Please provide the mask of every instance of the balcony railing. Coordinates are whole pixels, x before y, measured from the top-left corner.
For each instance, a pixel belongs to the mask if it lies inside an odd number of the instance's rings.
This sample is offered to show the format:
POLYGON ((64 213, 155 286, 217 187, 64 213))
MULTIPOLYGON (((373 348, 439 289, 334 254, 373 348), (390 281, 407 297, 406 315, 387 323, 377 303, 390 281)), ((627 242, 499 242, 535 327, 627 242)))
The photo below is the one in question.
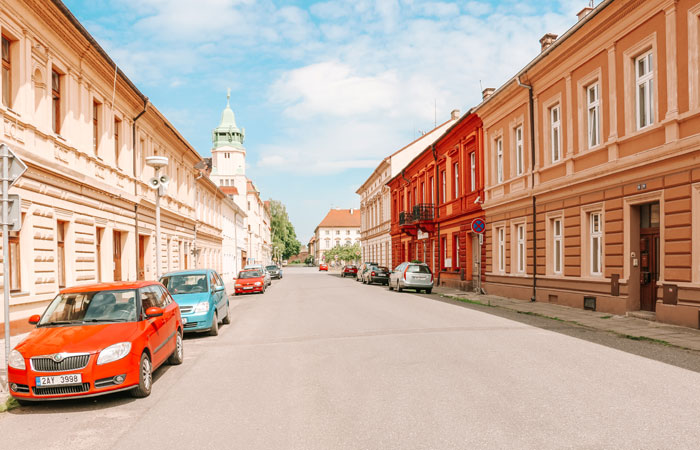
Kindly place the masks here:
POLYGON ((399 213, 399 225, 404 225, 423 222, 432 222, 434 219, 434 204, 419 204, 414 206, 411 210, 402 212, 399 213))

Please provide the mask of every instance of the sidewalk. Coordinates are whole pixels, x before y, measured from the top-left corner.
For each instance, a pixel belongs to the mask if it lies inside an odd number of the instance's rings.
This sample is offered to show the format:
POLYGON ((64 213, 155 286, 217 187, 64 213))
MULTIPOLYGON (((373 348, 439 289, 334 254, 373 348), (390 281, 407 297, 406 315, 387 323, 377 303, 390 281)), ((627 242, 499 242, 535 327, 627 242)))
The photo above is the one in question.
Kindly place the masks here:
POLYGON ((471 303, 511 310, 526 314, 530 314, 571 323, 577 325, 608 332, 638 340, 646 340, 696 351, 700 351, 700 330, 655 322, 633 317, 621 316, 605 313, 540 302, 532 302, 490 295, 485 295, 467 292, 451 288, 435 287, 432 291, 441 296, 471 303))

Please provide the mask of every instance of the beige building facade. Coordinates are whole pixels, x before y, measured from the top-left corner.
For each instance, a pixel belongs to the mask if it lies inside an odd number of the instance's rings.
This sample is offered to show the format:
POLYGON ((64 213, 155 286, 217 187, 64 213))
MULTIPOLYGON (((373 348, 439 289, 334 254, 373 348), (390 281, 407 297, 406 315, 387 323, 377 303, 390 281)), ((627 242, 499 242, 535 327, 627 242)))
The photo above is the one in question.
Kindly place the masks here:
POLYGON ((0 113, 0 142, 7 144, 29 166, 28 170, 10 191, 21 196, 22 230, 10 235, 10 271, 1 278, 10 284, 12 332, 20 332, 27 316, 41 311, 63 286, 119 280, 154 279, 158 263, 163 273, 172 270, 205 266, 221 270, 221 202, 225 195, 206 177, 198 177, 194 167, 202 158, 121 71, 61 2, 3 1, 0 23, 3 45, 3 65, 0 113), (155 191, 148 184, 155 171, 145 163, 147 156, 168 156, 169 164, 159 171, 171 180, 161 200, 161 262, 155 258, 155 191))
POLYGON ((476 109, 484 124, 486 191, 485 195, 487 260, 486 289, 490 293, 587 308, 619 314, 640 311, 663 322, 698 327, 700 306, 700 79, 700 3, 696 0, 609 0, 581 11, 579 22, 562 37, 544 36, 541 54, 476 109))

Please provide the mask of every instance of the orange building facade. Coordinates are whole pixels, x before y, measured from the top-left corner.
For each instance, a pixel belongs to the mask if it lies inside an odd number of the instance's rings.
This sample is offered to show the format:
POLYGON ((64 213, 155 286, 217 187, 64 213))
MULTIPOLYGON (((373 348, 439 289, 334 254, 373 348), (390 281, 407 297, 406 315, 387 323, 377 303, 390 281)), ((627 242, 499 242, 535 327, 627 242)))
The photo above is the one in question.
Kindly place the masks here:
POLYGON ((469 112, 463 116, 429 147, 412 160, 401 173, 390 180, 387 184, 391 190, 391 212, 392 268, 404 261, 419 260, 428 264, 436 277, 436 283, 466 289, 473 289, 477 280, 484 247, 480 244, 478 235, 471 232, 471 221, 483 217, 481 202, 483 198, 482 123, 477 115, 469 112))
POLYGON ((579 22, 560 38, 544 36, 542 53, 474 110, 483 122, 485 190, 483 198, 487 224, 485 236, 485 288, 488 293, 623 314, 632 311, 647 311, 659 321, 699 328, 700 322, 700 0, 609 0, 581 12, 579 22))

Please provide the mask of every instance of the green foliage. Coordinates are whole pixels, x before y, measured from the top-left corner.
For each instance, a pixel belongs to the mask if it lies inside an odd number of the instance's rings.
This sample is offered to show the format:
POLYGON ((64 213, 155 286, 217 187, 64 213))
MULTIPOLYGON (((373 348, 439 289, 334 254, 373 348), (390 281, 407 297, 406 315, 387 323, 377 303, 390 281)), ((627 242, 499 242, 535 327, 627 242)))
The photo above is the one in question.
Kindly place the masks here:
POLYGON ((310 255, 304 260, 304 263, 308 265, 308 264, 312 264, 314 261, 314 257, 310 255))
POLYGON ((277 248, 281 250, 281 255, 282 259, 289 259, 293 256, 298 254, 302 245, 297 239, 295 230, 289 219, 285 206, 280 201, 270 199, 271 228, 273 248, 277 248))
POLYGON ((411 261, 411 263, 415 263, 422 264, 423 262, 423 261, 416 259, 415 259, 411 261))
POLYGON ((360 243, 356 243, 354 244, 336 245, 336 246, 324 252, 325 260, 329 262, 335 260, 337 255, 337 260, 347 262, 355 261, 359 261, 361 254, 360 243))

